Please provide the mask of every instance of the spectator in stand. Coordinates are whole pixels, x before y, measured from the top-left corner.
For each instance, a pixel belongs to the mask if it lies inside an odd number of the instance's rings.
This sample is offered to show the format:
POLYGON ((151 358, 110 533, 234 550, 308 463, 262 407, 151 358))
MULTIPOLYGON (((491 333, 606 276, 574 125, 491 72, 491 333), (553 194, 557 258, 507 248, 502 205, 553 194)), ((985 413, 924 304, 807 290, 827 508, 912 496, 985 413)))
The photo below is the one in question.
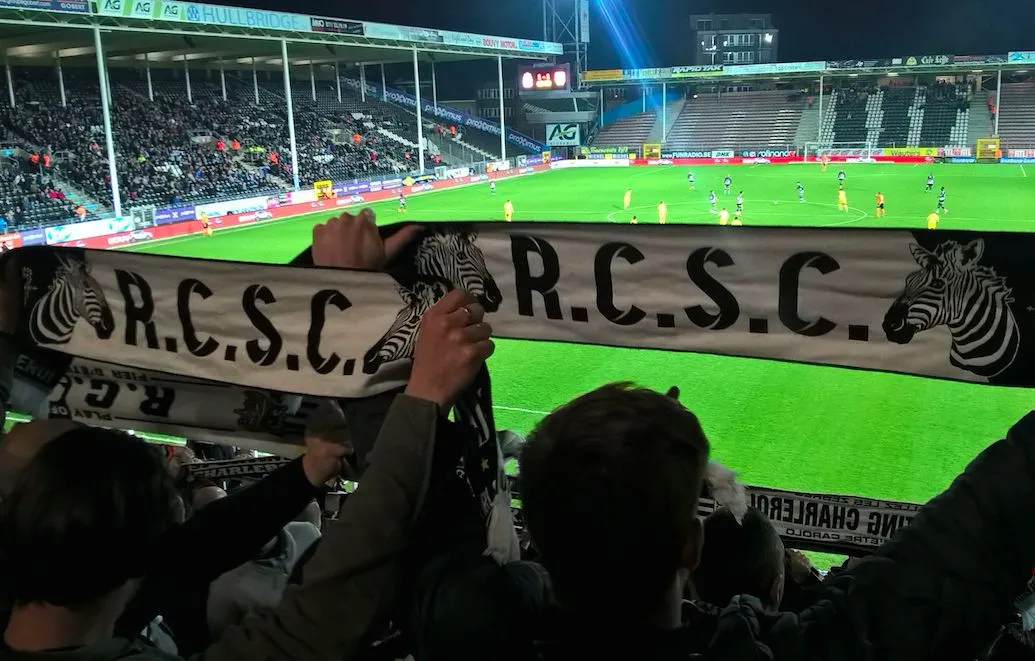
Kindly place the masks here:
POLYGON ((730 509, 720 508, 704 520, 704 543, 700 564, 693 573, 691 580, 698 598, 710 604, 723 607, 737 595, 744 594, 756 597, 767 610, 777 611, 783 598, 785 553, 783 544, 770 519, 752 506, 739 522, 730 509))
POLYGON ((973 660, 985 650, 1009 615, 1012 599, 1024 590, 1035 562, 1035 413, 1028 415, 971 463, 966 472, 875 553, 813 589, 809 607, 797 613, 770 613, 757 598, 740 594, 722 609, 689 608, 678 599, 689 574, 697 567, 702 538, 695 508, 709 447, 695 417, 664 396, 618 384, 603 387, 554 411, 533 431, 522 450, 520 491, 527 527, 553 585, 537 602, 549 604, 551 593, 559 603, 515 624, 498 614, 519 611, 514 600, 531 598, 527 584, 485 594, 447 566, 422 575, 417 594, 417 624, 428 658, 472 659, 470 640, 491 641, 497 659, 567 659, 622 658, 684 660, 697 654, 726 661, 753 659, 839 661, 879 659, 973 660))

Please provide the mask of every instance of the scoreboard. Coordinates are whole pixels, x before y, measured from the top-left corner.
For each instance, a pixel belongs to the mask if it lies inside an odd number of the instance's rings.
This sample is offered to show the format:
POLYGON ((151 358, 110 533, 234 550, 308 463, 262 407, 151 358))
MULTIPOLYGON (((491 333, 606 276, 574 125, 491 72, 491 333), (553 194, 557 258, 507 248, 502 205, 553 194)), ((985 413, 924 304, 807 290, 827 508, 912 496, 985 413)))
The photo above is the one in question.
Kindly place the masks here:
POLYGON ((525 66, 519 68, 519 88, 522 93, 530 93, 550 91, 571 91, 570 65, 565 63, 553 65, 525 66))

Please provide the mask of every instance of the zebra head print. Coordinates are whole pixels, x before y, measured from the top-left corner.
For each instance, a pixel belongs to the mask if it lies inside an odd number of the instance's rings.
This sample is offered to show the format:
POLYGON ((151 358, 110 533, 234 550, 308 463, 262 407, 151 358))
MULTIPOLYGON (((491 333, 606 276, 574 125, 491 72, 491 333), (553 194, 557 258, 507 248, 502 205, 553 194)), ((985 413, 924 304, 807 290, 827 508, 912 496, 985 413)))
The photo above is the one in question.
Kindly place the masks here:
POLYGON ((442 282, 423 283, 418 281, 411 290, 398 284, 397 289, 405 305, 388 331, 364 356, 363 372, 367 374, 374 374, 381 365, 401 359, 412 358, 421 319, 425 312, 448 292, 448 286, 442 282))
POLYGON ((978 239, 964 245, 951 241, 942 242, 931 252, 913 243, 909 248, 919 268, 906 277, 904 290, 887 312, 883 324, 886 337, 892 342, 903 344, 910 342, 916 333, 942 326, 946 326, 951 335, 950 363, 955 366, 981 376, 990 377, 1000 374, 1012 364, 1018 353, 1020 342, 1019 330, 1009 304, 1012 300, 1005 278, 1001 277, 990 267, 978 264, 984 253, 984 240, 978 239))
POLYGON ((474 244, 478 233, 469 231, 441 230, 430 231, 423 239, 418 246, 416 262, 417 273, 425 280, 441 278, 453 286, 464 290, 476 298, 487 312, 497 312, 502 301, 502 295, 494 279, 488 271, 482 251, 474 244))
POLYGON ((90 273, 90 267, 86 262, 64 253, 57 253, 57 263, 50 286, 32 308, 29 326, 30 337, 39 345, 68 343, 78 319, 83 318, 94 328, 99 339, 108 339, 114 330, 114 318, 102 288, 98 282, 90 273))

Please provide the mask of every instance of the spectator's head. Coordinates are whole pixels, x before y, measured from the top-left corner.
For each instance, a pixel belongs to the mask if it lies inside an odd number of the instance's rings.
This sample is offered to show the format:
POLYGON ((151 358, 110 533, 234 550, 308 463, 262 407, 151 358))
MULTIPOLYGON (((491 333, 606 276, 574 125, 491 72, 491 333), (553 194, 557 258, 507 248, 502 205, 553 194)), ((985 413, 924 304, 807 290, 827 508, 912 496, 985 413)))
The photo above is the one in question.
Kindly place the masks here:
POLYGON ((767 608, 777 610, 783 597, 784 571, 784 545, 769 519, 757 509, 749 508, 740 523, 728 508, 720 508, 704 521, 705 541, 700 564, 692 576, 693 583, 699 597, 704 601, 724 608, 735 595, 746 594, 757 597, 767 608))
POLYGON ((703 528, 695 512, 709 453, 708 443, 696 417, 674 399, 626 384, 610 384, 583 396, 547 416, 529 437, 521 453, 521 494, 527 527, 551 577, 562 605, 588 616, 671 627, 678 624, 681 593, 689 574, 698 565, 703 528))
POLYGON ((159 537, 173 524, 173 488, 159 453, 142 441, 122 433, 94 428, 79 427, 66 431, 39 449, 18 477, 11 494, 3 503, 0 539, 7 584, 14 606, 5 637, 8 644, 17 649, 44 649, 86 644, 111 636, 113 625, 131 596, 159 537))

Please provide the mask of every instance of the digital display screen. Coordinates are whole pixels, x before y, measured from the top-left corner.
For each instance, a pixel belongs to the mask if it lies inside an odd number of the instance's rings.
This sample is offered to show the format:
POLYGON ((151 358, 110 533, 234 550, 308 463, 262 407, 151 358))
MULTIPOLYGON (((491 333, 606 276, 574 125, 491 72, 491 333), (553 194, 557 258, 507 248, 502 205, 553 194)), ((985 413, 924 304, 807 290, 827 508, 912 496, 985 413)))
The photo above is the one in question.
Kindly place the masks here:
POLYGON ((521 68, 519 73, 520 79, 519 84, 521 92, 555 91, 556 90, 569 91, 571 87, 570 74, 570 68, 568 64, 521 68))

